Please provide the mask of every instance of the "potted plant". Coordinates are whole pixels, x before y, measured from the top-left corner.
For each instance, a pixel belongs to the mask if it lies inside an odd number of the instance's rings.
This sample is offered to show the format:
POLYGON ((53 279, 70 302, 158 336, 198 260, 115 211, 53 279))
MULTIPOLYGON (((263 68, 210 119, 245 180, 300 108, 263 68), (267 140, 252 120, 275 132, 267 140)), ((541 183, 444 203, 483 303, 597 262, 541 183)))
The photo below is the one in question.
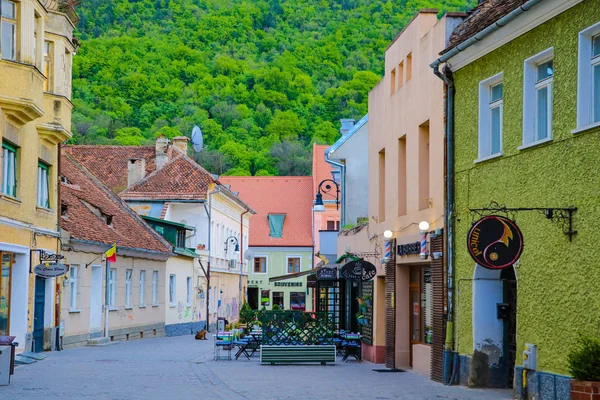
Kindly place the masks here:
POLYGON ((363 299, 365 306, 369 307, 372 306, 372 296, 368 295, 364 295, 366 296, 363 296, 363 299))
POLYGON ((568 370, 573 378, 570 382, 571 392, 571 399, 600 400, 600 336, 594 336, 580 335, 573 349, 567 354, 568 370))

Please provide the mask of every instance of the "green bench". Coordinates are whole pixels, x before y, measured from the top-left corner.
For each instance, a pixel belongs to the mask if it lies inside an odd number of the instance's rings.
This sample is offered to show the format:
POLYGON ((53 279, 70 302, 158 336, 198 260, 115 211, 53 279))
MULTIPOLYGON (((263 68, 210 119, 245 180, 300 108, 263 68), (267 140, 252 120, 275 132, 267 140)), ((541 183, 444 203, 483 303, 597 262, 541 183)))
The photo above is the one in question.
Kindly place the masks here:
POLYGON ((336 362, 336 345, 304 345, 300 346, 288 345, 261 345, 260 363, 269 363, 273 365, 279 363, 287 364, 296 363, 320 363, 323 365, 336 362))

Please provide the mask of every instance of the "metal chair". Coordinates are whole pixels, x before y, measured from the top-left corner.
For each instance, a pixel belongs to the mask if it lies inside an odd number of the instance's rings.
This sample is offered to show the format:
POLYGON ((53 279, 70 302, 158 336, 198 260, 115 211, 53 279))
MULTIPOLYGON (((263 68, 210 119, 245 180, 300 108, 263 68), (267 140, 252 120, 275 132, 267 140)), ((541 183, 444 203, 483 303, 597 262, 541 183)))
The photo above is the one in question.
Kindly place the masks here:
POLYGON ((233 332, 219 332, 215 335, 213 335, 214 339, 214 360, 231 360, 231 351, 234 347, 233 340, 233 332))

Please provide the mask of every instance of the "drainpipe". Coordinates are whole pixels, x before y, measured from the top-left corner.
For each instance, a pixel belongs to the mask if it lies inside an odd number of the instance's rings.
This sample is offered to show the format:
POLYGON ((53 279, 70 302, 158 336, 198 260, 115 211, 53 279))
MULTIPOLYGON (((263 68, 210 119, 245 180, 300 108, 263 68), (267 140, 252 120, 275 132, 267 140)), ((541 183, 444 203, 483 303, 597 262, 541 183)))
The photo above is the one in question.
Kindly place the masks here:
POLYGON ((242 291, 242 282, 243 260, 243 244, 244 246, 243 237, 244 228, 243 225, 243 216, 251 211, 247 208, 240 216, 240 265, 239 288, 240 296, 239 303, 240 310, 243 304, 242 303, 243 299, 244 299, 242 291))
POLYGON ((344 164, 334 161, 329 158, 330 155, 329 148, 325 150, 325 161, 331 165, 335 166, 340 168, 340 172, 341 182, 340 181, 341 189, 341 215, 340 228, 345 226, 346 198, 345 190, 346 172, 346 167, 344 164))
POLYGON ((453 300, 454 284, 454 251, 453 247, 454 241, 454 159, 454 106, 455 88, 451 70, 447 64, 442 74, 439 70, 439 63, 434 63, 432 66, 434 74, 444 81, 446 88, 446 175, 445 229, 446 233, 447 301, 448 306, 447 315, 445 345, 443 361, 443 380, 444 384, 451 384, 452 373, 453 369, 453 361, 457 355, 453 352, 454 344, 454 304, 453 300))
POLYGON ((212 217, 212 196, 217 193, 221 193, 221 187, 218 185, 217 189, 209 193, 209 202, 208 209, 205 201, 203 204, 208 217, 208 249, 209 253, 208 258, 206 274, 207 285, 206 298, 206 331, 209 331, 209 326, 210 311, 209 307, 210 295, 210 270, 211 262, 212 246, 211 235, 212 231, 211 227, 212 217))

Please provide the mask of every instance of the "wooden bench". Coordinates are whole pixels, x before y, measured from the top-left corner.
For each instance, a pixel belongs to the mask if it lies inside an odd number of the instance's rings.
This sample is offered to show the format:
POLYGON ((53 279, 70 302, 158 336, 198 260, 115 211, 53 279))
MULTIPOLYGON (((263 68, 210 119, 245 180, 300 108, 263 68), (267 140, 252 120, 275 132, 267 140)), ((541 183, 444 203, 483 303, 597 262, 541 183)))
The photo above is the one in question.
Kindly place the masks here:
POLYGON ((269 363, 273 365, 277 363, 291 364, 292 363, 320 363, 323 365, 336 362, 336 345, 310 345, 294 346, 278 345, 261 345, 260 363, 269 363))

